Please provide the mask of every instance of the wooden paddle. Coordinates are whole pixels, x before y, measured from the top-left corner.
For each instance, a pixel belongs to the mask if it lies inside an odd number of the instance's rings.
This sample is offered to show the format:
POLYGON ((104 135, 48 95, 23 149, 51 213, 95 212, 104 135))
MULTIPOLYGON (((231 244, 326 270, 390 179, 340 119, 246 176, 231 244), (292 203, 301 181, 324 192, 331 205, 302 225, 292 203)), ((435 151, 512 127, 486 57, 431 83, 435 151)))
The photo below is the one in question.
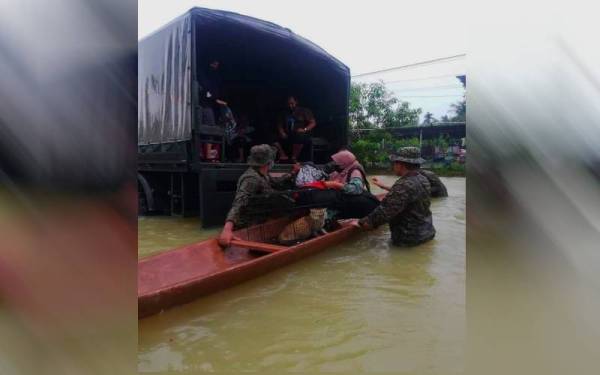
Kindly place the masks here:
POLYGON ((232 239, 229 245, 238 247, 247 248, 254 250, 272 253, 275 252, 287 249, 287 247, 283 246, 259 242, 249 241, 238 239, 232 239))

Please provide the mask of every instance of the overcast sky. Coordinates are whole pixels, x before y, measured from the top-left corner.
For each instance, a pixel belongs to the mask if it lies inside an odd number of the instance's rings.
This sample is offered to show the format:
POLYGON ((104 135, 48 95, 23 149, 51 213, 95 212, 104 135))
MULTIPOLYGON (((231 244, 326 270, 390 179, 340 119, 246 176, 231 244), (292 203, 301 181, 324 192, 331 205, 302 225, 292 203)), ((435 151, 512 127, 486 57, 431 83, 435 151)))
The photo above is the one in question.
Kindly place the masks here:
MULTIPOLYGON (((316 43, 350 67, 352 75, 414 63, 467 52, 463 1, 399 0, 343 1, 336 0, 138 0, 138 37, 142 38, 194 6, 232 11, 276 23, 316 43)), ((464 58, 450 62, 396 71, 383 76, 377 75, 362 78, 362 80, 382 79, 395 82, 389 86, 402 99, 433 113, 438 117, 445 113, 449 104, 459 99, 462 92, 458 81, 450 76, 465 73, 464 58), (431 79, 422 78, 446 76, 447 77, 431 79)))

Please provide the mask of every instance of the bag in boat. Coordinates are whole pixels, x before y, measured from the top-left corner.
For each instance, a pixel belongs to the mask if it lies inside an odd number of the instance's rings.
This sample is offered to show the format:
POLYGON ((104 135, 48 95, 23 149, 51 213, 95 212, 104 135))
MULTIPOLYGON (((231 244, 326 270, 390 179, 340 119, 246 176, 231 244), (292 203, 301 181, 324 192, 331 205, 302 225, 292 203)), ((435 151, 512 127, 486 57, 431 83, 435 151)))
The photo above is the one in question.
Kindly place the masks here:
POLYGON ((301 188, 312 183, 326 179, 329 176, 323 170, 319 169, 310 163, 304 163, 298 172, 295 181, 297 187, 301 188))

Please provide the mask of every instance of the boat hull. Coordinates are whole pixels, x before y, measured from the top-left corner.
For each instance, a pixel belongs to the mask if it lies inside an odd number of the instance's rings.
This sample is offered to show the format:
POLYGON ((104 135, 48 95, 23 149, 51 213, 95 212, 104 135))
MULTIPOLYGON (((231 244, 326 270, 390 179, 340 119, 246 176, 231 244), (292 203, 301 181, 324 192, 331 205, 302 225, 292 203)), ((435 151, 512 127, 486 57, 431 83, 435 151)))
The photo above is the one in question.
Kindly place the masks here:
MULTIPOLYGON (((169 308, 190 302, 198 298, 230 287, 280 268, 335 245, 344 241, 357 232, 358 228, 342 223, 340 227, 334 231, 272 253, 261 253, 245 248, 232 246, 224 250, 219 246, 216 239, 211 239, 156 255, 139 261, 138 266, 138 318, 148 317, 169 308)), ((237 236, 244 240, 259 241, 278 233, 291 220, 287 219, 279 219, 268 223, 236 232, 237 236)))

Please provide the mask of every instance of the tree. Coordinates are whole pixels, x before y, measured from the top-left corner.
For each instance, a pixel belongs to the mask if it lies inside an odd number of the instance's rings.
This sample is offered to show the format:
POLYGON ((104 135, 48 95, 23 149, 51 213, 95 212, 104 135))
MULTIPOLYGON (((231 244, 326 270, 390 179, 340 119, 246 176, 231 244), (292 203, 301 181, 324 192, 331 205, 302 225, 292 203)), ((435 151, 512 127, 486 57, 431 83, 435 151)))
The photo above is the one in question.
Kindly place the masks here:
POLYGON ((376 82, 374 83, 351 83, 349 107, 350 115, 350 124, 351 128, 358 129, 389 128, 407 126, 417 126, 421 109, 411 109, 409 103, 400 101, 387 89, 383 82, 376 82))
POLYGON ((463 98, 462 100, 456 103, 451 105, 451 112, 455 113, 454 114, 454 115, 451 119, 451 121, 458 122, 462 122, 466 121, 466 100, 463 98))
POLYGON ((439 121, 436 119, 435 118, 431 112, 427 112, 424 116, 424 119, 422 123, 423 126, 429 126, 433 125, 439 121))

